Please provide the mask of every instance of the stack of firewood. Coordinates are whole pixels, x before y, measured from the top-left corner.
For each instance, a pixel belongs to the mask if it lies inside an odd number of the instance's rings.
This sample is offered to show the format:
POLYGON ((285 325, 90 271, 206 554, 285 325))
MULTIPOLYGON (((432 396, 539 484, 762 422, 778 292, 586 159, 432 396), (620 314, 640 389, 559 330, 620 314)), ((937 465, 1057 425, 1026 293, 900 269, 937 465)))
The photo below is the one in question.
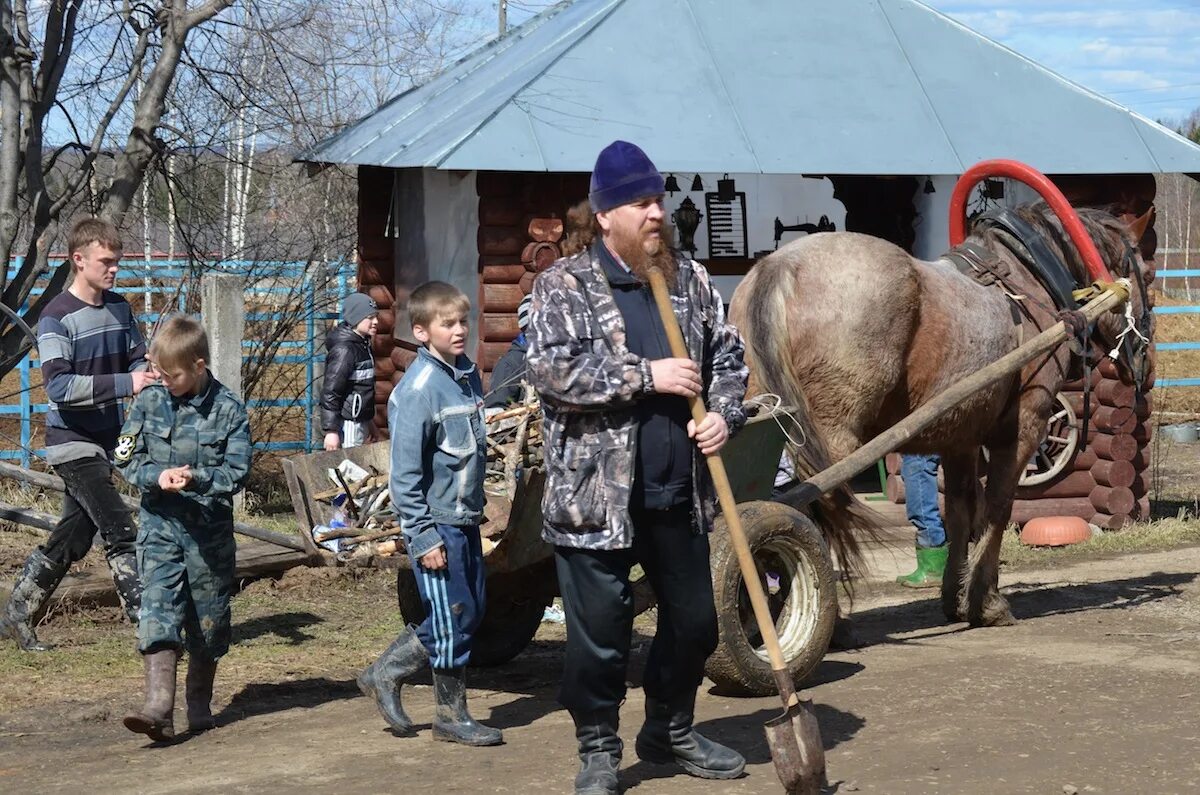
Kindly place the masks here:
POLYGON ((336 554, 344 563, 376 556, 385 557, 404 550, 398 521, 391 504, 387 475, 370 468, 357 477, 348 477, 339 469, 329 469, 331 480, 337 484, 334 488, 315 494, 314 499, 329 506, 341 519, 339 523, 313 528, 313 539, 319 543, 337 540, 336 554))

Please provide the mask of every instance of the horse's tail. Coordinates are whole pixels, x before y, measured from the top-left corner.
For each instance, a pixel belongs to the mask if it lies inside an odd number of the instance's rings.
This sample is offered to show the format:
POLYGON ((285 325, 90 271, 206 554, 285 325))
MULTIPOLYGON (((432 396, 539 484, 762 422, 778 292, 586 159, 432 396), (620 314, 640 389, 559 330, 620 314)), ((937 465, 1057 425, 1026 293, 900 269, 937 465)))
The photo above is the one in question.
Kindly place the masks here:
MULTIPOLYGON (((787 448, 797 479, 801 482, 834 464, 822 433, 811 419, 811 412, 801 387, 794 354, 796 342, 789 331, 796 326, 790 315, 802 304, 794 275, 783 263, 769 258, 758 263, 744 284, 748 289, 740 308, 745 316, 739 326, 744 338, 747 359, 757 391, 775 394, 789 407, 798 433, 790 433, 787 448)), ((815 502, 803 508, 821 528, 827 543, 839 562, 842 579, 849 588, 851 575, 860 575, 866 570, 860 535, 875 539, 882 526, 881 517, 858 501, 852 489, 844 484, 828 492, 815 502)), ((794 489, 777 499, 785 503, 797 495, 794 489)))

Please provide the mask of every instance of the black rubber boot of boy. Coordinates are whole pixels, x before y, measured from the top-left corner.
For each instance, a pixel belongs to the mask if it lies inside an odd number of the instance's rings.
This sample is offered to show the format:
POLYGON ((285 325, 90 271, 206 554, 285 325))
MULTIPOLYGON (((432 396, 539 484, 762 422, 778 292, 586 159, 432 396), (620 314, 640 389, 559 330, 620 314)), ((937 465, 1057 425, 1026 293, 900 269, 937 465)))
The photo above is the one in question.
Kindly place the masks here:
POLYGON ((405 678, 417 672, 428 664, 429 656, 413 626, 407 626, 379 658, 359 674, 356 681, 361 692, 374 700, 381 715, 390 728, 397 733, 405 735, 414 735, 413 723, 404 710, 401 701, 401 689, 405 678))
POLYGON ((480 724, 472 718, 467 709, 466 700, 465 668, 441 670, 434 669, 433 673, 436 707, 433 729, 433 739, 459 743, 470 746, 494 746, 504 741, 500 730, 480 724))
POLYGON ((62 580, 69 566, 54 563, 39 549, 34 549, 27 559, 15 583, 10 597, 0 618, 0 638, 10 638, 16 641, 19 648, 24 651, 46 651, 54 647, 40 642, 33 628, 34 618, 46 600, 62 580))

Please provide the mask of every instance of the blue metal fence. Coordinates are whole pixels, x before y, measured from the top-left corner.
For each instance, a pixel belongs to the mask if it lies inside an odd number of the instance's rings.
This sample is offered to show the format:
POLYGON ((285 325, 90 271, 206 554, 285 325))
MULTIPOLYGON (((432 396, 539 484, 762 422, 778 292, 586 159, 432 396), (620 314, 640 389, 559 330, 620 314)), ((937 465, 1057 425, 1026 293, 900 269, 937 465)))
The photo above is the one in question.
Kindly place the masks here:
MULTIPOLYGON (((1200 387, 1200 377, 1186 377, 1184 378, 1156 378, 1154 388, 1200 387)), ((1179 305, 1175 306, 1156 306, 1153 311, 1156 316, 1187 314, 1200 314, 1200 306, 1194 305, 1179 305)), ((1159 351, 1171 351, 1200 350, 1200 341, 1178 341, 1176 342, 1158 342, 1155 347, 1159 351)), ((1172 278, 1195 278, 1200 277, 1200 269, 1172 269, 1159 271, 1155 275, 1156 281, 1172 278)))
MULTIPOLYGON (((202 269, 256 277, 261 283, 247 284, 247 294, 296 296, 305 301, 300 316, 304 325, 304 339, 282 341, 271 360, 271 364, 304 364, 306 368, 305 388, 298 397, 256 398, 245 401, 248 408, 285 408, 303 406, 305 419, 304 440, 256 442, 255 449, 274 451, 308 451, 314 449, 313 418, 320 401, 315 386, 317 358, 323 347, 325 322, 338 317, 336 311, 321 311, 319 307, 337 308, 356 270, 351 262, 340 262, 331 266, 324 289, 334 294, 319 298, 307 262, 245 262, 233 261, 202 269)), ((139 311, 133 300, 134 295, 179 295, 176 306, 186 306, 188 278, 200 272, 187 267, 187 261, 153 259, 123 262, 113 291, 126 295, 144 328, 150 328, 161 317, 159 312, 139 311)), ((47 404, 31 402, 31 371, 38 368, 37 352, 34 348, 18 366, 20 390, 17 404, 0 404, 0 417, 20 416, 20 449, 0 449, 0 459, 19 459, 23 467, 29 467, 33 457, 42 455, 43 449, 31 450, 33 416, 47 412, 47 404)), ((247 322, 279 320, 294 315, 290 313, 253 311, 246 314, 247 322)), ((265 342, 257 339, 245 339, 243 343, 243 359, 253 358, 265 342)), ((10 265, 7 279, 12 280, 23 259, 18 257, 10 265)), ((17 440, 0 438, 0 448, 17 440)), ((34 287, 32 296, 42 295, 44 288, 34 287)))

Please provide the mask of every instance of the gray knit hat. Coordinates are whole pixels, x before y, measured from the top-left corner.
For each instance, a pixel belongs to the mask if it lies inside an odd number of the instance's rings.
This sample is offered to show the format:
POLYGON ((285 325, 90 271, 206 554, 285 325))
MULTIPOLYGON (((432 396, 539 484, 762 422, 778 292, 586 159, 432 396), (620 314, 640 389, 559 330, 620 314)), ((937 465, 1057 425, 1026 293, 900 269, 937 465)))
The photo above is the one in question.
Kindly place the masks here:
POLYGON ((343 321, 353 327, 369 316, 377 314, 378 310, 376 302, 364 293, 356 292, 348 295, 345 299, 341 316, 343 321))

